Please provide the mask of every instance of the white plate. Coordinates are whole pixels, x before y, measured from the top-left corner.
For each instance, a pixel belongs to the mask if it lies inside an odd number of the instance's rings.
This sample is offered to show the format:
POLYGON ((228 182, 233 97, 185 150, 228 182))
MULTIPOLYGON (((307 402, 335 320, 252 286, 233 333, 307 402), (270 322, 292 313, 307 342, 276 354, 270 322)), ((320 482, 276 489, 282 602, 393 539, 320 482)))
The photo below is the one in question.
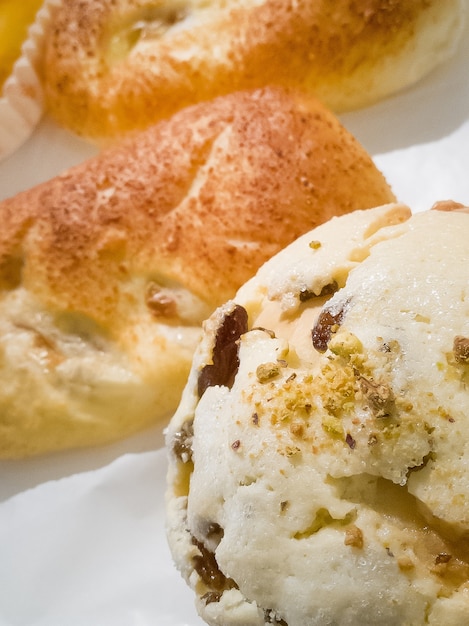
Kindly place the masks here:
MULTIPOLYGON (((147 626, 200 626, 203 622, 196 616, 191 594, 173 567, 164 536, 164 492, 166 461, 161 429, 156 429, 103 449, 61 454, 25 461, 0 463, 0 575, 0 626, 147 626)), ((408 203, 415 212, 429 208, 435 201, 450 198, 469 205, 469 82, 467 78, 469 59, 469 27, 457 56, 411 89, 370 108, 342 116, 342 120, 373 156, 400 200, 408 203)), ((96 151, 45 119, 28 143, 0 166, 0 198, 4 198, 52 176, 96 151)))

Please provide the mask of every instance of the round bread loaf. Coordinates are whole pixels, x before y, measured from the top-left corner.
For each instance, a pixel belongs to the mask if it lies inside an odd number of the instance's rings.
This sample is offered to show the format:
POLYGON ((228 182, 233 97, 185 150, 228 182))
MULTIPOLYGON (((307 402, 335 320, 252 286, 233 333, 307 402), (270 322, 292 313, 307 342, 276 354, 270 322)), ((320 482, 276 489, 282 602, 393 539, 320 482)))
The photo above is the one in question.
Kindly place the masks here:
POLYGON ((51 180, 1 203, 0 258, 0 457, 11 457, 113 440, 157 421, 177 407, 203 320, 249 278, 264 261, 304 231, 332 216, 394 199, 391 190, 363 148, 318 101, 276 88, 232 94, 188 109, 51 180))
POLYGON ((170 116, 182 107, 237 90, 255 88, 273 84, 300 87, 311 92, 337 112, 366 105, 412 84, 453 53, 462 30, 465 0, 367 0, 363 2, 348 0, 302 0, 296 3, 289 0, 152 0, 62 0, 50 26, 44 68, 44 77, 48 106, 53 116, 63 125, 82 135, 103 141, 170 116))
POLYGON ((299 238, 269 261, 238 292, 235 298, 216 310, 207 321, 179 407, 167 429, 169 460, 167 500, 167 533, 175 563, 195 593, 199 614, 212 626, 467 626, 469 613, 469 288, 469 209, 444 202, 443 209, 412 214, 407 206, 393 204, 334 218, 299 238))

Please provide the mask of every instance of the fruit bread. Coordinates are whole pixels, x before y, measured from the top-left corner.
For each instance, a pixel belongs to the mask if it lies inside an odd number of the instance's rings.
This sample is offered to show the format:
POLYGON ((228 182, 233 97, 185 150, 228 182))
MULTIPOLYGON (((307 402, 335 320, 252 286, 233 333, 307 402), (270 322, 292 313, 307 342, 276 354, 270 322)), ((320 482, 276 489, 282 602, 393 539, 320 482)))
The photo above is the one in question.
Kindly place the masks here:
POLYGON ((106 141, 169 116, 182 107, 234 91, 278 84, 308 90, 336 112, 364 106, 412 84, 454 53, 462 34, 466 0, 299 0, 79 0, 61 0, 49 26, 43 76, 49 112, 65 127, 97 141, 106 141))

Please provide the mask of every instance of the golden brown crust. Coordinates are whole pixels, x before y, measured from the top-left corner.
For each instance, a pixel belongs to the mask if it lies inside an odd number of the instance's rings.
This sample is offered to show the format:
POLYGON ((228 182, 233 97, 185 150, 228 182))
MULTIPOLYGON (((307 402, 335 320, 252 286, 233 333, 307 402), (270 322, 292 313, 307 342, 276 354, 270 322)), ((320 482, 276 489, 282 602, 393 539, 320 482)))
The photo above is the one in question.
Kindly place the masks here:
POLYGON ((189 0, 158 3, 145 0, 86 0, 79 2, 64 0, 55 16, 49 35, 44 74, 49 107, 54 116, 63 124, 81 134, 103 139, 125 133, 171 115, 182 107, 237 90, 278 84, 308 89, 336 111, 354 108, 372 102, 414 82, 451 53, 459 36, 463 10, 462 0, 369 0, 358 2, 351 0, 322 0, 293 2, 289 0, 214 0, 207 2, 189 0))
POLYGON ((393 201, 393 194, 363 148, 318 101, 276 88, 240 93, 191 107, 118 147, 113 148, 51 180, 0 204, 2 227, 0 235, 1 284, 8 289, 19 279, 53 308, 80 310, 99 321, 107 321, 126 305, 122 295, 127 283, 136 277, 178 282, 213 307, 228 299, 262 262, 302 233, 334 215, 393 201))

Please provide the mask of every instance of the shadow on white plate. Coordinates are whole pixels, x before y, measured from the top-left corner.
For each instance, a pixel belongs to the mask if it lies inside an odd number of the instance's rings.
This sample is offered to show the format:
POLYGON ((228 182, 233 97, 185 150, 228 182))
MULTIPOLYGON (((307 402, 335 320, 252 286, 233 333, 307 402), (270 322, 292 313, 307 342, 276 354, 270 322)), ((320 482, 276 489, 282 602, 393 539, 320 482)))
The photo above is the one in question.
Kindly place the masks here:
POLYGON ((160 449, 164 447, 163 425, 159 425, 118 442, 101 447, 71 450, 25 459, 0 461, 0 503, 18 493, 25 491, 43 483, 80 473, 105 467, 117 458, 129 453, 140 453, 160 449))

